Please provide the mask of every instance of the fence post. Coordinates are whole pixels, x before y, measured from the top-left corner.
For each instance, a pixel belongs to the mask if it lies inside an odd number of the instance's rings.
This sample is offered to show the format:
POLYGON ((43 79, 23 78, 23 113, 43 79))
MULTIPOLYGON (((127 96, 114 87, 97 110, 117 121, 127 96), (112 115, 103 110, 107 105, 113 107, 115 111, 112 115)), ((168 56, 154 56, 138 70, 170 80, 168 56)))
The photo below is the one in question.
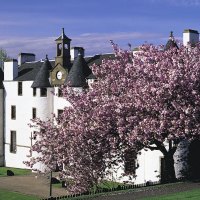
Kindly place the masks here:
POLYGON ((50 199, 52 196, 52 171, 50 171, 50 192, 49 190, 50 194, 49 192, 50 195, 50 199))

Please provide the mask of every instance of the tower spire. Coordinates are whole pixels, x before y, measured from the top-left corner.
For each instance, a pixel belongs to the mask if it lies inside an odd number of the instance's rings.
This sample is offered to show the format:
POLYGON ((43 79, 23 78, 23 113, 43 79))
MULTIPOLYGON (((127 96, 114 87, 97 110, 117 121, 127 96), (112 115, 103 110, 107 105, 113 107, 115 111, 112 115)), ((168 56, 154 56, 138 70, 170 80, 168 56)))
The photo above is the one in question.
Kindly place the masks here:
POLYGON ((62 38, 63 40, 65 36, 64 29, 64 28, 62 28, 62 36, 61 34, 62 38))

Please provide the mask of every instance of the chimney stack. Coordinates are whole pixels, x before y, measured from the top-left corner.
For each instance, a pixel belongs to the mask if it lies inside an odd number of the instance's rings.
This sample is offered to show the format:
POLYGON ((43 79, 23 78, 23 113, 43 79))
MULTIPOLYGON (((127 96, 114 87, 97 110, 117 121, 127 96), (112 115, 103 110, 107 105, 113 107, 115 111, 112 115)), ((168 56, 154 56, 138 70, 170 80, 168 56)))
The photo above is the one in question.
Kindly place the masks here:
POLYGON ((70 49, 71 59, 72 61, 75 60, 76 56, 77 58, 80 53, 84 58, 84 48, 82 47, 73 47, 70 49))
POLYGON ((14 80, 18 75, 18 64, 16 59, 11 59, 13 60, 5 61, 4 64, 4 79, 5 81, 10 80, 14 80))
POLYGON ((199 35, 198 31, 190 29, 186 29, 185 31, 184 29, 183 36, 183 45, 186 46, 188 45, 189 42, 191 45, 194 45, 199 42, 199 35))
POLYGON ((31 53, 19 53, 18 58, 18 64, 20 67, 23 63, 28 62, 35 61, 35 54, 31 53))

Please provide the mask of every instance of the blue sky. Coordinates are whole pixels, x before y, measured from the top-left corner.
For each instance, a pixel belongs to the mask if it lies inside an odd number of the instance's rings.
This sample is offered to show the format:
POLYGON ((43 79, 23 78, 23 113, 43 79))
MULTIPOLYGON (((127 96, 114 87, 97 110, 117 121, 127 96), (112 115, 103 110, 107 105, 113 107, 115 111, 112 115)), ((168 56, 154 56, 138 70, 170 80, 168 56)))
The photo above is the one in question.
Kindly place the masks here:
POLYGON ((64 27, 66 35, 72 39, 72 46, 83 46, 86 51, 86 55, 90 55, 103 53, 107 53, 112 51, 109 40, 113 40, 123 48, 128 48, 126 44, 130 43, 134 47, 146 42, 156 44, 165 44, 168 38, 170 30, 174 31, 174 35, 176 39, 182 39, 182 33, 184 29, 194 29, 200 31, 200 0, 35 0, 31 1, 19 0, 2 0, 0 8, 0 48, 4 48, 11 57, 17 58, 18 53, 22 52, 35 53, 37 59, 44 58, 47 53, 51 59, 55 57, 55 44, 54 40, 61 34, 62 27, 64 27))

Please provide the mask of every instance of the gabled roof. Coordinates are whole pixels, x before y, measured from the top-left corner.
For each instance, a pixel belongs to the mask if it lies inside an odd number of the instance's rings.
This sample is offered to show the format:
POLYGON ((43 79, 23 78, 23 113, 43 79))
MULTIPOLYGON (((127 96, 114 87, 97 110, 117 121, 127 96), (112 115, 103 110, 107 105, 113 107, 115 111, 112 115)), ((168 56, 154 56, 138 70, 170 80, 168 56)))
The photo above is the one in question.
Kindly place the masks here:
POLYGON ((172 30, 170 33, 169 39, 166 45, 165 46, 165 50, 168 50, 172 48, 177 48, 178 50, 178 46, 176 42, 175 41, 172 30))
POLYGON ((65 79, 65 83, 69 84, 69 86, 74 87, 82 87, 86 85, 86 77, 88 77, 92 72, 85 60, 81 54, 80 53, 76 59, 75 59, 71 69, 70 70, 66 80, 65 79))
POLYGON ((48 59, 47 56, 44 62, 36 76, 34 81, 31 87, 36 88, 51 87, 51 85, 49 81, 49 75, 50 71, 52 68, 51 64, 48 59))

